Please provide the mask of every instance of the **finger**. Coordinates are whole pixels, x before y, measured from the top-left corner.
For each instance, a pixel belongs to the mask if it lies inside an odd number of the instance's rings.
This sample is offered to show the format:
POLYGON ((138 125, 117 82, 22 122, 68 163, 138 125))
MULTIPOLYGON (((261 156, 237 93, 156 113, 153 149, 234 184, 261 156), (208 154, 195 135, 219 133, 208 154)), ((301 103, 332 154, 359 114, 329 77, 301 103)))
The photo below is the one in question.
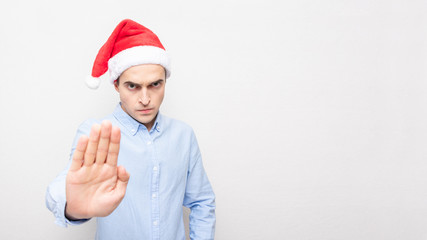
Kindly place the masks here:
POLYGON ((96 164, 104 164, 106 160, 107 155, 109 148, 109 143, 111 134, 111 130, 112 126, 111 122, 104 120, 101 124, 100 139, 98 144, 96 156, 95 160, 96 164))
POLYGON ((88 144, 88 137, 86 136, 81 136, 78 141, 76 148, 74 152, 70 169, 72 171, 80 169, 83 163, 83 159, 86 148, 88 144))
POLYGON ((119 152, 120 144, 120 129, 117 127, 113 127, 111 133, 110 141, 109 145, 109 149, 106 163, 112 166, 117 166, 117 160, 119 152))
POLYGON ((115 192, 119 198, 123 198, 125 194, 130 175, 123 166, 119 166, 117 169, 118 180, 117 181, 115 192))
POLYGON ((85 166, 89 166, 93 165, 96 155, 100 132, 100 125, 98 124, 94 124, 91 129, 88 145, 86 151, 84 155, 84 164, 85 166))

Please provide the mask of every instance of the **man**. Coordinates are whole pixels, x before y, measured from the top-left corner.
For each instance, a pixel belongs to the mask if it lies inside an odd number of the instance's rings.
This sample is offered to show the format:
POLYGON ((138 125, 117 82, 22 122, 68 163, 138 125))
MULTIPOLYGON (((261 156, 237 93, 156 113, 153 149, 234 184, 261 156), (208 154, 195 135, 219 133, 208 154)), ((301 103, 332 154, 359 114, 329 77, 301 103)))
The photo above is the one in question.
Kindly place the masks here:
POLYGON ((213 239, 215 224, 215 197, 203 167, 200 153, 195 135, 189 126, 181 122, 162 115, 158 112, 164 96, 166 80, 170 75, 170 60, 157 36, 147 28, 131 20, 122 20, 100 50, 96 58, 88 86, 97 88, 99 79, 106 79, 113 83, 120 96, 120 103, 111 115, 105 117, 103 121, 88 120, 79 127, 72 148, 70 162, 65 170, 49 185, 46 196, 46 205, 55 215, 56 223, 63 226, 80 224, 93 217, 97 217, 97 226, 96 239, 185 239, 182 206, 190 208, 190 239, 213 239))

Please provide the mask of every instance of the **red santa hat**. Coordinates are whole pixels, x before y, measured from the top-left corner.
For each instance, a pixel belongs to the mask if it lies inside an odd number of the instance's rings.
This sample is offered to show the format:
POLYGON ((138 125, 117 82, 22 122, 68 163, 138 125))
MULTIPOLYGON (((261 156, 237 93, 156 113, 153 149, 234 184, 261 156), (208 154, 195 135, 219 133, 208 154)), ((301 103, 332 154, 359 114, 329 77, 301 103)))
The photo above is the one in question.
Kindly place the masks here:
POLYGON ((127 69, 133 66, 144 64, 158 64, 164 67, 166 72, 166 79, 171 75, 171 62, 169 57, 158 37, 149 29, 129 19, 125 19, 119 23, 110 36, 107 41, 101 48, 98 53, 94 62, 91 76, 86 79, 86 83, 89 88, 95 89, 99 87, 100 79, 107 80, 112 83, 127 69))

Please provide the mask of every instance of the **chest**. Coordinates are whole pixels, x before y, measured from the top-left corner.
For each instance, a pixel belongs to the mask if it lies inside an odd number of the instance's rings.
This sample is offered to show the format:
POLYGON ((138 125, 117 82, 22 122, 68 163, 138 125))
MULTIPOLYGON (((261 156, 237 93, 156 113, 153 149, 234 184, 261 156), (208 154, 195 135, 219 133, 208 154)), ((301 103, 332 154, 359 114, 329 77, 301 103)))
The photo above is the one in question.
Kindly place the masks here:
POLYGON ((190 158, 190 145, 186 139, 178 135, 166 137, 154 137, 149 135, 137 134, 133 136, 122 135, 119 154, 118 164, 124 166, 131 175, 132 182, 141 187, 147 185, 153 180, 152 175, 158 172, 161 180, 169 185, 173 185, 181 183, 185 181, 187 175, 190 158), (155 171, 152 169, 158 169, 155 171))

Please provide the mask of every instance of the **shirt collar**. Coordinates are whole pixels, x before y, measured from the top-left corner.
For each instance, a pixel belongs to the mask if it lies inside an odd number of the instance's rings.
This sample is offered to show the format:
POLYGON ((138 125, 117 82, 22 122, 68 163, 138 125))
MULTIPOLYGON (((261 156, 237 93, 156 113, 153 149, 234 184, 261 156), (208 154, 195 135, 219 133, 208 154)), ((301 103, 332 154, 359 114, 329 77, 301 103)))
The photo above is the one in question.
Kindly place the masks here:
MULTIPOLYGON (((113 113, 113 114, 118 121, 130 131, 132 135, 136 134, 140 128, 143 129, 147 129, 144 125, 134 119, 122 109, 120 102, 116 107, 113 113)), ((161 124, 162 116, 159 111, 158 113, 155 122, 152 128, 151 127, 150 133, 151 133, 155 130, 160 133, 161 128, 161 124)))

